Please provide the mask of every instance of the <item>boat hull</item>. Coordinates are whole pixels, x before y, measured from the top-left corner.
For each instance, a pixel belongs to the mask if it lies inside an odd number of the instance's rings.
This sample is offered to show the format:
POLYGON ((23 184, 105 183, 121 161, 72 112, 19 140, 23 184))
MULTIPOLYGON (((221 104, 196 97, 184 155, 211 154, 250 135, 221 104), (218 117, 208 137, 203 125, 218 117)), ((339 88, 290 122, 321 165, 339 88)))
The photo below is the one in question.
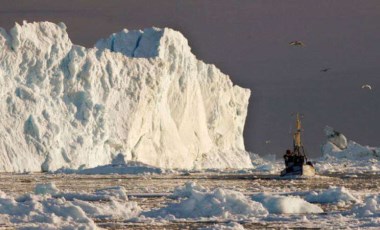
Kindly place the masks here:
POLYGON ((305 176, 315 176, 316 172, 314 167, 313 166, 308 164, 303 164, 305 165, 297 166, 292 166, 285 169, 281 171, 281 176, 292 176, 296 175, 305 176))

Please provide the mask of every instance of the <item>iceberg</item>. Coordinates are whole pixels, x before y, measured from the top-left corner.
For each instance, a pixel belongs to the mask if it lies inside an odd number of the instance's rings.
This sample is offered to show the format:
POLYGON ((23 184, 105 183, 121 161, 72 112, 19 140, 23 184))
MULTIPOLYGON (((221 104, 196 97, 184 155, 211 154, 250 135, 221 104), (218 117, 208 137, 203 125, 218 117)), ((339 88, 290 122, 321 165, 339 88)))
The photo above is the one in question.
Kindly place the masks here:
POLYGON ((330 142, 340 149, 342 150, 347 148, 347 140, 345 136, 341 133, 333 129, 332 127, 326 126, 324 130, 328 140, 330 142))
POLYGON ((31 171, 52 171, 62 168, 90 168, 111 163, 118 154, 122 153, 127 161, 141 162, 145 164, 166 169, 243 168, 251 168, 252 164, 244 146, 243 133, 250 94, 250 90, 234 85, 230 78, 213 65, 204 63, 193 54, 187 40, 180 32, 167 28, 152 28, 130 31, 125 29, 97 42, 93 48, 86 48, 72 43, 66 31, 66 26, 62 23, 39 22, 29 23, 24 21, 22 25, 17 24, 8 32, 0 27, 0 121, 0 171, 18 172, 31 171))
POLYGON ((342 134, 338 132, 327 126, 325 129, 326 137, 327 135, 327 140, 326 144, 322 146, 322 151, 323 155, 327 158, 331 157, 341 159, 348 159, 353 161, 360 160, 366 160, 375 159, 380 157, 380 149, 375 147, 363 146, 351 140, 347 142, 346 137, 342 134))
POLYGON ((323 156, 319 161, 317 165, 318 171, 333 172, 363 173, 364 172, 375 172, 380 170, 380 148, 376 147, 364 146, 351 140, 347 140, 347 138, 342 134, 329 127, 325 127, 325 131, 327 138, 327 142, 323 145, 321 149, 323 156))

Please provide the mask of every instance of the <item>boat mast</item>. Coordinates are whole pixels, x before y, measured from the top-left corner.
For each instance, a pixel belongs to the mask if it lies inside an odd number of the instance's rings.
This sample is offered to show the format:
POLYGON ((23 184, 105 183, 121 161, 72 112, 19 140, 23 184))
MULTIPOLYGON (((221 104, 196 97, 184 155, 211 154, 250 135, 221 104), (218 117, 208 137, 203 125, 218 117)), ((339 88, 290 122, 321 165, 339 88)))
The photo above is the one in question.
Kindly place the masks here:
POLYGON ((293 136, 294 154, 300 156, 304 156, 307 161, 306 153, 305 155, 305 153, 304 148, 301 141, 301 129, 302 131, 301 121, 299 113, 297 113, 296 116, 296 130, 293 136))
POLYGON ((301 121, 299 115, 299 113, 297 113, 296 116, 296 130, 293 136, 294 146, 294 148, 300 148, 302 146, 301 141, 301 121))

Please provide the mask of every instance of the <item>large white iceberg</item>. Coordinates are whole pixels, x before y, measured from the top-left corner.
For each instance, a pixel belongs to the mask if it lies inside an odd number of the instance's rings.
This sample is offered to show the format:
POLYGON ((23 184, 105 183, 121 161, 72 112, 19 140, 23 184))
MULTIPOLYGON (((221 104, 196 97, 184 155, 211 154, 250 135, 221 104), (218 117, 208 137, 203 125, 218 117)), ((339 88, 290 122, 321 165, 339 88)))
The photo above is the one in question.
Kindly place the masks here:
POLYGON ((232 84, 230 78, 213 65, 208 64, 196 59, 183 35, 175 30, 154 28, 132 31, 124 30, 96 43, 95 48, 86 48, 72 44, 66 32, 66 27, 63 23, 55 24, 47 22, 33 23, 24 22, 22 26, 17 24, 8 33, 0 27, 0 171, 40 171, 53 170, 63 167, 69 168, 92 167, 110 163, 118 153, 124 154, 127 160, 139 161, 156 167, 193 169, 206 168, 248 168, 253 167, 244 146, 243 133, 250 91, 232 84))

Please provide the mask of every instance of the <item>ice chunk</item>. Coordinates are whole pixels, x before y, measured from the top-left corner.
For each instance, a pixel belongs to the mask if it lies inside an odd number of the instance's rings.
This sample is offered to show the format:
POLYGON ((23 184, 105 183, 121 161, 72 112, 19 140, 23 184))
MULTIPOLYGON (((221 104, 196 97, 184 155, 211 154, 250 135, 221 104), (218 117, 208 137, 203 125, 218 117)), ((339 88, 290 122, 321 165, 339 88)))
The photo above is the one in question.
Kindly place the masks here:
POLYGON ((177 187, 174 189, 172 197, 191 197, 193 192, 207 192, 207 189, 202 186, 197 184, 194 182, 188 182, 183 186, 177 187))
POLYGON ((264 207, 271 213, 297 214, 308 213, 322 213, 323 211, 318 205, 309 203, 301 198, 294 196, 287 196, 273 195, 265 193, 261 193, 253 196, 252 195, 252 199, 263 204, 264 207))
POLYGON ((358 199, 351 194, 345 187, 341 187, 331 186, 329 188, 318 193, 316 192, 312 192, 307 195, 306 195, 305 199, 309 202, 316 203, 328 203, 349 202, 358 202, 358 199))
POLYGON ((12 197, 0 198, 0 214, 8 217, 10 222, 26 228, 54 229, 58 228, 65 229, 75 229, 79 228, 84 229, 96 229, 96 226, 93 220, 89 218, 86 214, 80 207, 73 204, 62 199, 56 199, 48 197, 42 197, 30 195, 31 196, 24 196, 24 199, 20 200, 16 200, 12 197))
POLYGON ((55 184, 50 182, 51 183, 41 184, 37 184, 35 187, 35 191, 34 189, 35 194, 40 195, 48 194, 53 195, 55 195, 59 193, 59 189, 57 188, 55 184))
POLYGON ((179 188, 175 191, 183 191, 181 192, 176 192, 185 196, 179 203, 169 203, 167 206, 157 210, 151 210, 142 214, 149 217, 164 217, 171 218, 172 215, 176 218, 199 218, 203 217, 208 218, 214 217, 227 218, 242 217, 240 218, 257 217, 262 217, 268 214, 267 210, 260 203, 250 200, 246 196, 239 192, 220 188, 210 191, 204 191, 204 188, 196 185, 197 184, 188 184, 183 188, 179 188), (182 192, 185 190, 188 192, 182 192))
MULTIPOLYGON (((325 145, 322 146, 322 150, 323 156, 316 165, 317 170, 321 172, 323 171, 356 173, 370 171, 380 171, 380 148, 374 147, 364 146, 350 140, 344 149, 340 148, 336 142, 336 141, 331 142, 329 137, 325 145)), ((335 135, 332 139, 341 138, 338 136, 343 136, 342 134, 336 135, 332 128, 327 129, 327 134, 335 135)))
POLYGON ((112 199, 106 203, 94 203, 88 202, 81 200, 76 200, 72 201, 73 204, 79 207, 86 212, 88 216, 92 218, 103 219, 120 219, 127 220, 138 216, 142 210, 136 202, 122 202, 112 199))
POLYGON ((16 224, 17 228, 22 228, 29 229, 33 228, 38 229, 98 229, 92 218, 96 218, 97 220, 122 219, 126 220, 136 217, 140 214, 141 209, 136 202, 127 201, 127 197, 125 193, 125 189, 121 187, 115 187, 99 189, 93 193, 78 193, 60 192, 53 183, 40 184, 35 187, 35 194, 26 194, 17 198, 11 197, 0 191, 0 215, 12 224, 16 224))
POLYGON ((351 212, 359 217, 375 217, 379 218, 380 216, 380 196, 378 195, 374 195, 367 197, 364 203, 355 205, 352 209, 351 212))
POLYGON ((329 141, 342 150, 347 148, 347 140, 345 136, 341 133, 333 129, 332 127, 326 126, 324 131, 329 141))

